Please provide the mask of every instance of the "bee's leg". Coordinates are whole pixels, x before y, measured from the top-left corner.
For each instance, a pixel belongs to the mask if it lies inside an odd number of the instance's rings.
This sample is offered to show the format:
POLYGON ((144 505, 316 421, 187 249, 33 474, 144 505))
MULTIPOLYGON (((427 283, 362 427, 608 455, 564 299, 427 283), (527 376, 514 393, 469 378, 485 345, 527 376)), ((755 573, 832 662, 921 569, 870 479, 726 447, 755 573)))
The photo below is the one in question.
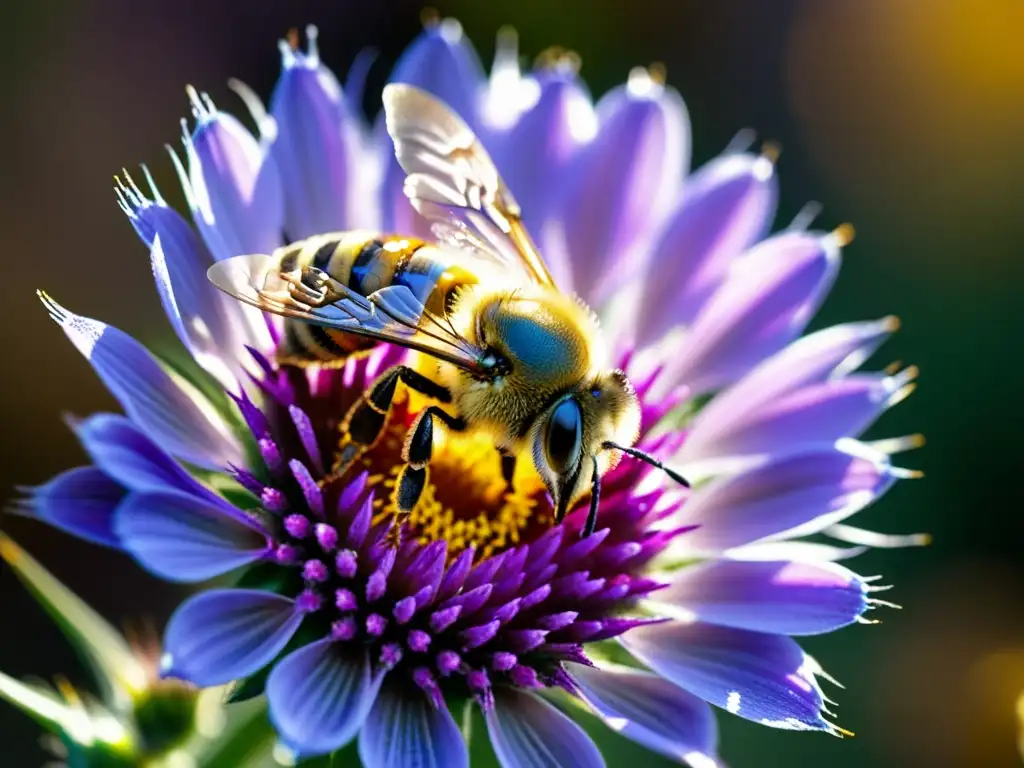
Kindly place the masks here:
POLYGON ((406 366, 394 366, 380 375, 374 383, 350 409, 342 423, 341 449, 332 468, 332 476, 339 476, 345 471, 360 453, 375 444, 383 431, 399 379, 412 389, 441 402, 451 402, 451 394, 449 390, 406 366))
POLYGON ((302 304, 312 307, 319 307, 337 302, 346 295, 345 288, 321 269, 307 265, 302 268, 299 274, 301 279, 289 282, 289 293, 294 300, 302 304))
POLYGON ((426 484, 428 473, 427 467, 432 457, 433 437, 433 424, 435 418, 443 422, 449 430, 458 432, 466 429, 466 422, 460 417, 454 417, 436 406, 429 406, 419 414, 411 429, 403 449, 402 455, 406 465, 399 476, 396 498, 398 513, 394 525, 396 531, 407 520, 419 499, 426 484))
POLYGON ((596 457, 591 457, 593 468, 591 497, 588 515, 584 525, 580 533, 580 537, 583 538, 590 536, 594 532, 596 528, 601 492, 601 476, 599 472, 599 466, 596 457))
POLYGON ((516 456, 512 454, 502 453, 501 458, 501 472, 507 488, 506 493, 509 494, 513 491, 513 481, 516 465, 516 456))

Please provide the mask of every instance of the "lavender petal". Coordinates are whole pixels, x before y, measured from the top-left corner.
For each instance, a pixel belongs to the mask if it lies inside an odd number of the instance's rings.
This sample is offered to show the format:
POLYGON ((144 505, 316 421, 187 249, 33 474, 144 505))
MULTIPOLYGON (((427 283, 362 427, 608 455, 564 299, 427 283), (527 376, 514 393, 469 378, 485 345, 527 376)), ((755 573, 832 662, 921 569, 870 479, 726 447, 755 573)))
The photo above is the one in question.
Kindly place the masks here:
POLYGON ((404 685, 398 680, 388 678, 382 686, 359 735, 359 756, 364 766, 375 768, 469 768, 469 759, 467 745, 447 706, 433 707, 421 692, 404 685))
POLYGON ((166 451, 189 462, 208 469, 220 469, 230 463, 244 466, 245 456, 238 439, 198 392, 171 377, 143 346, 122 331, 98 321, 75 315, 44 295, 43 299, 51 315, 125 409, 126 414, 166 451))
POLYGON ((191 136, 185 139, 188 167, 187 188, 194 219, 210 250, 218 260, 249 253, 270 253, 281 244, 284 221, 284 200, 280 176, 275 160, 236 118, 200 102, 193 90, 193 106, 199 120, 191 136))
POLYGON ((836 325, 801 338, 766 360, 737 382, 716 396, 697 416, 679 455, 680 464, 689 464, 729 455, 734 437, 757 412, 800 388, 842 378, 861 364, 889 337, 899 324, 893 317, 872 321, 836 325))
POLYGON ((772 727, 795 730, 832 730, 833 726, 822 718, 823 698, 813 673, 814 666, 792 639, 783 636, 696 623, 686 624, 673 622, 637 628, 623 636, 620 642, 636 657, 660 675, 687 691, 731 713, 772 727))
POLYGON ((166 314, 177 335, 196 361, 228 389, 237 389, 243 361, 248 359, 245 347, 268 348, 270 343, 266 324, 261 314, 218 291, 208 280, 206 274, 214 259, 187 221, 165 203, 150 179, 156 200, 148 200, 134 184, 119 189, 122 207, 149 250, 154 279, 166 314))
POLYGON ((231 571, 260 559, 268 550, 267 536, 255 522, 245 523, 242 513, 230 518, 219 508, 210 506, 191 496, 166 493, 134 493, 127 498, 115 514, 114 528, 125 549, 150 571, 171 581, 184 582, 202 581, 231 571))
POLYGON ((679 539, 680 545, 698 552, 713 552, 749 544, 767 537, 805 535, 844 519, 868 505, 890 488, 897 476, 884 457, 865 451, 853 453, 833 449, 806 453, 771 461, 731 477, 715 480, 696 489, 683 507, 682 519, 699 527, 679 539))
POLYGON ((114 516, 127 491, 97 467, 79 467, 67 471, 53 478, 43 485, 34 489, 22 505, 36 517, 64 531, 96 544, 119 548, 121 543, 114 529, 114 516))
POLYGON ((279 654, 302 622, 302 615, 296 608, 293 600, 260 590, 214 589, 191 597, 174 612, 167 626, 164 637, 165 654, 162 663, 163 673, 188 680, 201 687, 219 685, 252 674, 267 664, 279 654))
POLYGON ((717 726, 710 707, 702 700, 657 675, 625 667, 597 668, 574 664, 570 674, 585 700, 613 730, 648 748, 673 759, 688 761, 699 756, 714 766, 717 743, 717 726))
POLYGON ((574 290, 592 306, 598 306, 622 280, 623 266, 635 258, 639 244, 675 200, 689 161, 690 143, 689 124, 685 107, 678 93, 654 81, 646 72, 631 72, 629 83, 606 94, 597 105, 599 128, 596 138, 584 148, 572 165, 561 213, 566 247, 573 266, 574 290))
POLYGON ((230 512, 235 510, 228 503, 199 483, 126 417, 112 414, 96 414, 74 425, 76 435, 99 469, 128 490, 139 492, 182 492, 196 497, 230 512))
POLYGON ((499 686, 494 689, 494 707, 485 713, 490 740, 502 768, 603 768, 605 763, 597 747, 583 729, 556 708, 534 694, 511 687, 499 686))
MULTIPOLYGON (((430 23, 399 58, 389 78, 389 83, 407 83, 429 92, 447 104, 475 130, 479 127, 479 100, 485 84, 483 71, 475 52, 455 19, 445 19, 437 23, 430 23)), ((403 191, 405 175, 394 156, 393 143, 380 123, 375 130, 380 155, 385 159, 381 203, 384 230, 432 238, 429 226, 413 209, 403 191)))
POLYGON ((714 466, 710 461, 720 464, 727 458, 734 467, 743 457, 753 461, 768 455, 776 457, 829 447, 842 437, 858 437, 888 408, 909 394, 910 381, 917 372, 912 368, 891 376, 880 374, 856 374, 842 379, 813 384, 783 395, 734 423, 729 433, 719 436, 715 443, 715 452, 705 458, 706 466, 714 466))
POLYGON ((647 263, 643 299, 639 306, 637 345, 642 346, 656 341, 676 325, 690 325, 713 293, 725 280, 731 262, 765 235, 770 227, 777 203, 778 186, 772 163, 768 158, 744 153, 732 153, 711 161, 687 179, 680 203, 670 215, 647 263))
POLYGON ((702 622, 777 634, 808 635, 829 632, 855 622, 869 607, 866 584, 853 572, 834 563, 783 561, 750 561, 720 560, 683 568, 674 573, 669 587, 653 595, 648 602, 694 613, 702 622))
POLYGON ((540 91, 537 102, 523 114, 498 146, 494 158, 506 183, 522 206, 524 223, 540 247, 552 276, 563 291, 571 292, 573 284, 572 266, 560 242, 548 242, 551 222, 557 215, 570 163, 580 149, 593 138, 597 130, 597 117, 588 94, 580 80, 570 70, 551 68, 537 73, 536 78, 540 91))
POLYGON ((681 384, 686 385, 694 395, 718 389, 740 378, 761 361, 784 347, 802 332, 834 282, 839 266, 839 239, 833 236, 818 236, 808 233, 790 232, 769 238, 751 249, 731 271, 729 277, 707 302, 668 364, 657 388, 667 390, 681 384))
POLYGON ((367 650, 347 648, 327 638, 313 643, 293 652, 275 665, 268 679, 266 689, 271 720, 283 741, 305 757, 330 752, 347 744, 358 732, 373 704, 382 681, 382 675, 373 673, 367 650))
MULTIPOLYGON (((485 85, 484 73, 476 53, 458 21, 450 18, 425 25, 424 29, 399 57, 389 78, 389 83, 406 83, 427 91, 446 103, 474 129, 479 123, 479 97, 485 85)), ((391 155, 393 151, 389 140, 385 151, 391 155)))
POLYGON ((311 28, 306 31, 310 39, 310 50, 305 54, 282 44, 283 70, 271 98, 270 111, 279 131, 270 151, 279 172, 284 193, 284 227, 289 239, 293 241, 314 235, 368 225, 364 211, 361 216, 357 204, 363 175, 361 138, 355 116, 348 114, 339 83, 333 74, 321 63, 316 47, 316 30, 311 28))

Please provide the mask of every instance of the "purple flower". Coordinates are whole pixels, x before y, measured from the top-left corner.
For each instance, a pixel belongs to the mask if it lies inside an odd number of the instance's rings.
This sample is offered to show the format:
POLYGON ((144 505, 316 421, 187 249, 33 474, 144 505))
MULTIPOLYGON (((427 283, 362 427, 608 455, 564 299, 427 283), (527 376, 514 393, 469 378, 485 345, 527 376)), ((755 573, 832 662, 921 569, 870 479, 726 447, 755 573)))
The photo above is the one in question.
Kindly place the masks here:
POLYGON ((918 445, 916 437, 864 443, 860 433, 909 393, 916 371, 856 372, 897 326, 893 319, 836 326, 798 340, 831 287, 850 231, 770 233, 777 195, 772 153, 728 152, 687 177, 690 124, 681 98, 658 72, 639 71, 593 106, 567 52, 542 56, 539 71, 522 75, 505 39, 489 83, 456 22, 431 24, 400 60, 392 80, 415 82, 445 98, 490 143, 558 280, 606 314, 606 324, 643 408, 638 447, 683 472, 695 485, 684 491, 648 464, 624 460, 604 477, 597 532, 581 539, 586 503, 556 526, 543 483, 530 469, 506 483, 495 447, 483 435, 452 435, 436 449, 426 487, 397 544, 390 533, 402 441, 420 406, 410 399, 393 406, 381 439, 341 476, 332 473, 340 419, 382 370, 406 358, 401 349, 384 346, 339 368, 300 369, 274 362, 275 325, 216 294, 201 278, 214 259, 335 228, 398 226, 411 234, 427 231, 401 194, 390 140, 364 126, 315 52, 284 45, 284 68, 268 117, 252 92, 238 85, 262 129, 260 142, 201 97, 192 96, 199 125, 186 144, 188 171, 181 171, 200 236, 154 192, 152 203, 132 183, 121 189, 123 207, 151 253, 157 284, 171 323, 198 363, 224 386, 232 402, 208 399, 119 330, 76 315, 45 297, 50 312, 122 404, 127 416, 97 415, 72 426, 93 461, 29 492, 24 511, 84 538, 124 549, 152 573, 186 583, 237 573, 232 585, 202 590, 181 604, 166 627, 164 672, 206 687, 242 680, 241 691, 266 693, 271 719, 283 742, 302 755, 332 752, 355 738, 366 766, 467 766, 458 702, 483 709, 491 743, 505 768, 543 764, 604 765, 593 742, 545 693, 558 688, 624 735, 657 752, 700 766, 717 764, 717 734, 709 703, 772 727, 844 733, 827 718, 822 668, 791 639, 867 620, 879 586, 834 561, 863 552, 862 542, 894 543, 842 522, 914 472, 893 467, 888 454, 918 445), (363 172, 377 168, 382 212, 372 203, 363 172), (812 533, 859 545, 851 549, 799 540, 812 533))

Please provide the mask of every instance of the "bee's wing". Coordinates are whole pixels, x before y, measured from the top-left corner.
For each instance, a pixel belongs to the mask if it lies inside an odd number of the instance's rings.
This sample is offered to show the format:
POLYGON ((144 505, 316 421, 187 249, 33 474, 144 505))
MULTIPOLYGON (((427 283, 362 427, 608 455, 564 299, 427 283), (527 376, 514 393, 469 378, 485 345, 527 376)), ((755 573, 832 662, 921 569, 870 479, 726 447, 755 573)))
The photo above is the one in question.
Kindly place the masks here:
POLYGON ((499 263, 505 269, 523 274, 528 281, 553 286, 552 277, 523 225, 519 206, 500 176, 492 160, 470 128, 447 106, 424 91, 406 84, 392 84, 384 87, 383 98, 387 129, 394 142, 397 160, 407 174, 404 191, 419 214, 437 222, 434 230, 440 241, 499 263))
POLYGON ((257 254, 232 257, 215 263, 208 271, 209 280, 222 291, 248 304, 273 314, 394 344, 418 351, 478 374, 487 374, 488 368, 486 352, 459 334, 446 317, 440 317, 428 311, 412 291, 403 286, 388 286, 365 297, 351 291, 337 302, 315 307, 293 299, 289 290, 290 276, 280 274, 277 260, 268 255, 257 254))

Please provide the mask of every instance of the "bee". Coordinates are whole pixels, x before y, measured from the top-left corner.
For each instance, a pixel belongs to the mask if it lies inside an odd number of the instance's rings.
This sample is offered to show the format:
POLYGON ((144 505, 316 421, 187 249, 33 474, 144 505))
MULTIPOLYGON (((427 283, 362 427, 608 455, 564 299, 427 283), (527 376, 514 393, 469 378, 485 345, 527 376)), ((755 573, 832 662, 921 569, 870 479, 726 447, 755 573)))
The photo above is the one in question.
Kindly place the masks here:
POLYGON ((522 222, 520 209, 485 149, 467 125, 443 103, 413 86, 393 83, 383 92, 386 126, 406 176, 404 190, 416 210, 433 223, 436 244, 398 235, 352 232, 318 235, 281 248, 271 255, 244 255, 221 261, 208 270, 215 286, 244 302, 286 319, 278 360, 300 365, 334 365, 380 341, 421 352, 429 362, 426 370, 400 364, 382 373, 344 417, 334 471, 339 474, 382 436, 398 382, 436 402, 419 411, 406 436, 397 486, 394 531, 408 518, 426 485, 435 428, 486 433, 502 456, 506 481, 520 458, 529 458, 551 496, 557 524, 589 492, 591 505, 581 536, 592 534, 597 523, 601 479, 625 454, 661 469, 682 485, 687 481, 652 456, 632 447, 638 435, 641 413, 636 393, 625 373, 611 367, 594 313, 580 301, 560 291, 522 222))

